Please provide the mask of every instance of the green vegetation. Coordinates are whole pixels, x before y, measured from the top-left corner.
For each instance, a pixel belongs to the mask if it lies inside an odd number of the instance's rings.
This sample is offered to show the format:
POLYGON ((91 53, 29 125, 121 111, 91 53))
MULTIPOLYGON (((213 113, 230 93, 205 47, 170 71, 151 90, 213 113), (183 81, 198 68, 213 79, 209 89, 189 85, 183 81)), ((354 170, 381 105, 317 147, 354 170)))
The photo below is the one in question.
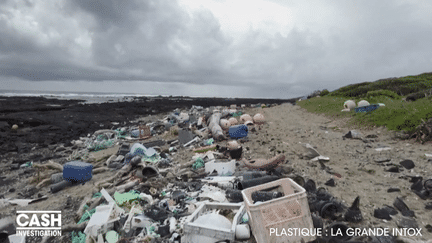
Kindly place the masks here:
POLYGON ((414 93, 432 88, 432 73, 424 73, 419 75, 402 77, 398 78, 392 78, 384 79, 373 82, 365 82, 346 86, 339 89, 330 93, 330 95, 340 97, 361 97, 366 95, 368 91, 381 90, 389 90, 401 96, 405 96, 409 94, 414 93))
POLYGON ((399 99, 402 97, 392 91, 388 90, 377 90, 375 91, 368 91, 366 94, 366 98, 369 99, 374 98, 380 96, 386 96, 393 99, 399 99))
POLYGON ((326 89, 325 89, 321 91, 320 96, 324 96, 329 94, 330 92, 326 89))
POLYGON ((422 120, 426 121, 432 117, 432 97, 430 93, 432 86, 432 73, 426 73, 421 75, 398 78, 394 78, 362 83, 346 86, 334 91, 323 97, 317 97, 297 102, 300 106, 311 112, 324 114, 330 117, 344 117, 349 118, 348 125, 365 127, 386 126, 389 130, 412 132, 421 124, 422 120), (353 100, 357 103, 361 100, 366 100, 371 104, 383 103, 385 105, 374 111, 365 113, 345 112, 341 112, 344 102, 349 99, 353 100), (407 98, 413 97, 413 93, 423 93, 411 102, 404 101, 407 98))

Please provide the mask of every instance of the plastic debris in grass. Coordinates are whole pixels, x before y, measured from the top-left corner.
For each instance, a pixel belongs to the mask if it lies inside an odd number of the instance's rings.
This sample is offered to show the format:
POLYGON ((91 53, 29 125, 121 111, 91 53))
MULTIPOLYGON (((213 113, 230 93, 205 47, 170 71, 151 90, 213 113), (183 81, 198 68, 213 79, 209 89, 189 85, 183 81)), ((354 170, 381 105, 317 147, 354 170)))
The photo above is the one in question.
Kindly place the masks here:
POLYGON ((115 192, 114 194, 114 198, 117 204, 119 205, 123 205, 124 203, 139 199, 140 198, 140 194, 138 192, 134 191, 129 191, 131 192, 123 193, 115 192))
POLYGON ((71 242, 74 243, 85 243, 86 241, 86 235, 80 231, 76 232, 74 230, 71 234, 71 242))
POLYGON ((377 104, 371 104, 373 105, 364 106, 355 108, 355 112, 357 113, 364 112, 370 112, 375 110, 379 108, 381 106, 377 104))

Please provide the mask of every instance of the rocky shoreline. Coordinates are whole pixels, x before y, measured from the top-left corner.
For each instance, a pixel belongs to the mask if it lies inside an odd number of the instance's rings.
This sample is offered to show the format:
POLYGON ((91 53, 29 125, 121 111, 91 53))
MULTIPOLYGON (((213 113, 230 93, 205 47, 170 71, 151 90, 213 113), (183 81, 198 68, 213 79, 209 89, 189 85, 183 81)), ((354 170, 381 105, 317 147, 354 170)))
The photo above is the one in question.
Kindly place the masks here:
POLYGON ((280 104, 286 102, 294 103, 296 99, 281 100, 277 99, 234 99, 212 98, 169 97, 135 97, 132 101, 95 104, 82 104, 84 100, 69 100, 51 99, 40 97, 0 97, 0 153, 15 152, 21 154, 29 152, 32 147, 44 147, 61 143, 69 146, 71 141, 100 129, 112 129, 121 126, 130 125, 133 120, 139 117, 164 113, 178 108, 180 109, 189 108, 193 105, 199 105, 204 107, 217 106, 222 106, 263 103, 268 104, 280 104), (14 124, 18 125, 18 130, 15 131, 11 129, 14 124))

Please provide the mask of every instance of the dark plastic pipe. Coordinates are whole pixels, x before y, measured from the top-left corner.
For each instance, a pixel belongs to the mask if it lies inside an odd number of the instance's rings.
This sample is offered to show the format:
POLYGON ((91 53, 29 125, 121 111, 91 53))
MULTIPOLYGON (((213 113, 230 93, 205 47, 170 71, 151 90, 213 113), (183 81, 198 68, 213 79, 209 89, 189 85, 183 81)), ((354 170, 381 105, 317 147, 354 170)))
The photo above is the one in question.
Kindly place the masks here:
POLYGON ((238 202, 242 202, 243 200, 242 194, 240 190, 237 190, 230 189, 226 190, 226 196, 228 200, 228 201, 236 203, 238 202))
POLYGON ((253 179, 240 181, 238 185, 238 189, 241 190, 251 187, 263 184, 274 181, 279 179, 279 177, 277 176, 266 176, 262 177, 253 179))
POLYGON ((247 171, 241 174, 241 175, 243 178, 243 180, 247 180, 263 177, 267 175, 268 174, 264 171, 247 171))
POLYGON ((65 180, 61 181, 61 182, 51 185, 51 189, 50 187, 52 193, 55 193, 64 189, 73 185, 73 183, 65 180))
POLYGON ((259 201, 263 202, 267 201, 277 198, 284 196, 282 192, 274 192, 258 191, 254 191, 251 196, 254 203, 259 201))

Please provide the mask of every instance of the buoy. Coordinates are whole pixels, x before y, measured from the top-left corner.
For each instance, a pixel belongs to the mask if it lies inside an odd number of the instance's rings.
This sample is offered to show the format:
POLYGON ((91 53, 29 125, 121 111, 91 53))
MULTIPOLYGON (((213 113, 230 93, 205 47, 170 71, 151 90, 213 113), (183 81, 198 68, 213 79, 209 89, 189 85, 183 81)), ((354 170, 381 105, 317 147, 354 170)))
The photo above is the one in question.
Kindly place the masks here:
POLYGON ((238 120, 236 118, 232 117, 227 120, 229 121, 231 126, 233 125, 237 125, 238 124, 238 120))
POLYGON ((228 130, 231 125, 229 121, 225 119, 220 119, 220 125, 222 129, 227 130, 228 130))
POLYGON ((358 107, 361 107, 368 106, 371 104, 369 102, 365 100, 362 100, 358 102, 358 107))
POLYGON ((265 119, 263 115, 259 113, 258 113, 254 115, 253 119, 254 123, 259 124, 263 124, 265 121, 265 119))
POLYGON ((348 100, 344 102, 344 108, 347 109, 351 110, 355 108, 356 106, 355 102, 351 100, 348 100))

